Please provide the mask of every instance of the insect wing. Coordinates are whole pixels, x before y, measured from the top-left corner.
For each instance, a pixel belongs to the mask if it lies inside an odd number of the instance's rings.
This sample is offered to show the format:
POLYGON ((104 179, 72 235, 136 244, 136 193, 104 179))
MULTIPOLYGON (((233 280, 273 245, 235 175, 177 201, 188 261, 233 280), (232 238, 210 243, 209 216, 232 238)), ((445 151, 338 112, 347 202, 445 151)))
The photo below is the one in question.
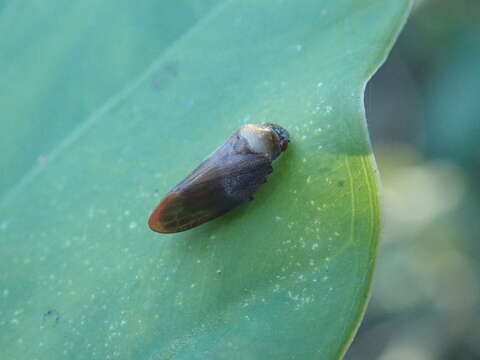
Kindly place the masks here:
POLYGON ((209 157, 183 181, 172 190, 160 203, 150 216, 149 225, 152 230, 163 233, 168 233, 184 231, 220 216, 246 200, 250 199, 259 186, 266 181, 266 175, 271 171, 271 161, 265 156, 258 154, 238 154, 225 156, 222 146, 209 157))

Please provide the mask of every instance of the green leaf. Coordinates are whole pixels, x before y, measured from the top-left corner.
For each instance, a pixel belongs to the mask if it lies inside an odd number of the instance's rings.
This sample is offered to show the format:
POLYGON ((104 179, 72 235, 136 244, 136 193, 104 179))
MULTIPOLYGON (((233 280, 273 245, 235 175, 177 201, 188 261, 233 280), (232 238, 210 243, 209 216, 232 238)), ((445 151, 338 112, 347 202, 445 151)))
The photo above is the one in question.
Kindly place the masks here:
POLYGON ((9 35, 0 37, 0 71, 2 83, 0 90, 0 106, 2 113, 0 132, 5 135, 0 142, 0 169, 9 169, 0 176, 0 196, 21 178, 37 161, 41 161, 49 152, 96 108, 100 106, 147 66, 216 5, 218 0, 203 0, 193 7, 190 0, 177 0, 174 7, 162 1, 151 1, 103 0, 101 4, 96 0, 53 2, 24 2, 11 0, 6 7, 0 1, 0 33, 9 35))
MULTIPOLYGON (((6 124, 10 152, 4 163, 14 186, 4 191, 0 206, 0 347, 5 358, 28 359, 264 359, 338 359, 344 354, 362 317, 369 293, 379 231, 379 204, 375 165, 368 139, 362 100, 365 83, 385 58, 407 15, 411 2, 395 0, 343 1, 232 1, 205 4, 201 10, 188 1, 159 5, 158 14, 171 14, 149 28, 154 34, 133 34, 134 30, 119 32, 115 22, 119 15, 131 20, 138 12, 124 13, 127 5, 114 7, 111 2, 89 2, 74 11, 49 2, 39 12, 28 2, 19 14, 28 14, 30 22, 17 15, 10 42, 42 44, 40 59, 62 63, 61 73, 40 74, 35 55, 19 46, 9 56, 9 77, 27 79, 23 69, 28 68, 35 78, 32 107, 14 103, 21 115, 17 129, 14 110, 6 124), (288 150, 274 164, 275 170, 254 200, 209 223, 181 234, 167 235, 154 234, 145 225, 150 212, 165 193, 244 122, 259 123, 276 122, 289 130, 293 138, 288 150), (124 78, 114 81, 95 66, 99 60, 107 64, 123 54, 122 41, 127 37, 157 39, 156 49, 161 54, 150 67, 123 89, 118 89, 124 78), (113 44, 101 54, 108 60, 93 57, 87 65, 80 59, 90 44, 84 31, 85 20, 93 14, 102 14, 94 23, 98 30, 87 37, 106 36, 113 44), (93 101, 79 105, 83 113, 92 108, 90 116, 74 120, 76 84, 82 81, 79 65, 93 68, 76 93, 84 97, 91 90, 93 101), (62 41, 43 42, 46 31, 63 34, 62 41), (63 130, 51 135, 41 128, 54 131, 66 120, 63 130), (109 91, 115 94, 98 107, 98 103, 109 91), (109 82, 101 93, 96 93, 104 78, 109 82), (36 166, 26 170, 40 154, 36 166), (73 95, 64 95, 61 89, 69 89, 73 95), (13 168, 18 158, 20 171, 13 168)), ((130 73, 141 67, 143 52, 132 55, 132 66, 122 63, 130 73)), ((26 90, 20 86, 11 91, 12 102, 26 90)))

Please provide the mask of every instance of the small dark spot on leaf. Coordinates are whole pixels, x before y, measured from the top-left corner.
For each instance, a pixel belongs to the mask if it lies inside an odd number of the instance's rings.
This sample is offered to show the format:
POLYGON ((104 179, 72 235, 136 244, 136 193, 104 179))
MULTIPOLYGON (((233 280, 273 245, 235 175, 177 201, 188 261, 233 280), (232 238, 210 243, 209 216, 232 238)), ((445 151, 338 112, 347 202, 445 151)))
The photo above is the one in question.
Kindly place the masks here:
POLYGON ((49 309, 43 314, 42 321, 45 324, 49 323, 50 324, 54 326, 56 326, 59 322, 61 318, 60 313, 55 309, 49 309))
POLYGON ((172 81, 178 76, 179 72, 179 65, 177 61, 168 62, 159 68, 152 76, 152 86, 155 90, 159 91, 164 89, 169 86, 172 81))
POLYGON ((343 187, 345 185, 345 181, 341 180, 337 182, 337 186, 339 187, 343 187))

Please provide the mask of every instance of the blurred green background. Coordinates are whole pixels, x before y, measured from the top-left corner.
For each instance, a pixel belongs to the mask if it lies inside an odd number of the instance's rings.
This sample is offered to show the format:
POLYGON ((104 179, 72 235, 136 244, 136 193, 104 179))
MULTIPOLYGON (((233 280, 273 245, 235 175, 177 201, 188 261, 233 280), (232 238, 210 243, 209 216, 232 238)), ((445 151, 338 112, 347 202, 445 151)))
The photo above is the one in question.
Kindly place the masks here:
POLYGON ((368 85, 366 99, 367 114, 370 132, 383 184, 384 227, 371 301, 364 321, 346 359, 417 360, 444 359, 480 359, 480 290, 479 286, 480 264, 480 224, 478 219, 480 212, 480 63, 480 1, 429 0, 417 3, 407 24, 388 60, 368 85))

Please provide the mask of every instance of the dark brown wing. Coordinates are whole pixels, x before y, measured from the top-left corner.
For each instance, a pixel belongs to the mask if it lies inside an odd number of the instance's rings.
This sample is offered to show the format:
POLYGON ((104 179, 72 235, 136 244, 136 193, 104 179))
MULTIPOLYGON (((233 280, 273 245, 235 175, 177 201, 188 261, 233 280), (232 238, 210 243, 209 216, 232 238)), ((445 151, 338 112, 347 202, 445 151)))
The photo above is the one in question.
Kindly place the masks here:
POLYGON ((237 131, 223 144, 215 150, 205 159, 181 182, 169 192, 175 192, 195 182, 199 178, 209 178, 208 174, 217 170, 231 161, 237 160, 231 156, 236 155, 250 153, 246 141, 239 136, 237 131))
POLYGON ((160 203, 150 216, 149 223, 150 228, 155 231, 165 233, 180 232, 191 228, 213 219, 225 213, 246 200, 251 199, 253 194, 266 180, 266 176, 271 170, 271 162, 268 157, 258 154, 231 154, 227 156, 215 156, 220 147, 183 181, 173 189, 160 203))

